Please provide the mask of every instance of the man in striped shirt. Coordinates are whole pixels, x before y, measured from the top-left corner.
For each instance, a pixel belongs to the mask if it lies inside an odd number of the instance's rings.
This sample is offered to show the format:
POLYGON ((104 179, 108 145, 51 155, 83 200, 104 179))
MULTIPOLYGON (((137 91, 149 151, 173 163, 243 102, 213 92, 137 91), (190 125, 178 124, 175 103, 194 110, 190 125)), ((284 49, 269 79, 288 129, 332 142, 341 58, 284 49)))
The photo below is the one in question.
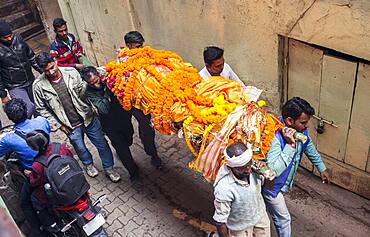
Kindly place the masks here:
POLYGON ((79 70, 83 68, 83 64, 81 64, 79 60, 79 56, 83 53, 83 49, 81 46, 79 41, 77 41, 74 35, 70 33, 68 33, 68 29, 65 20, 61 18, 57 18, 53 20, 53 25, 56 36, 55 40, 52 43, 50 47, 50 54, 57 62, 58 66, 67 67, 73 67, 79 70))

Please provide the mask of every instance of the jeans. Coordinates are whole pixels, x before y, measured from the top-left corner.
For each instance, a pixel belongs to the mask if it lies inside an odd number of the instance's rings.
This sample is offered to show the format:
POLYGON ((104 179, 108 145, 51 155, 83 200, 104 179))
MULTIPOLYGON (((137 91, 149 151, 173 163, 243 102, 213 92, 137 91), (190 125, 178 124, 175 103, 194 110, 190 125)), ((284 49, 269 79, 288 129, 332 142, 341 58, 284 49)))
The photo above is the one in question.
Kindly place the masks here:
POLYGON ((9 90, 9 94, 11 98, 17 98, 21 99, 26 103, 27 109, 27 117, 30 118, 35 112, 34 97, 33 99, 32 85, 29 86, 21 88, 14 88, 9 90))
POLYGON ((144 149, 147 155, 152 156, 158 156, 157 154, 157 150, 155 144, 155 133, 154 128, 150 126, 150 115, 146 115, 140 110, 136 108, 132 108, 132 112, 134 117, 135 117, 138 122, 139 132, 139 136, 144 147, 144 149))
POLYGON ((291 219, 289 211, 287 207, 282 193, 280 191, 276 198, 266 194, 263 194, 263 195, 267 210, 271 216, 272 219, 279 237, 292 237, 291 230, 291 219))
POLYGON ((92 143, 97 149, 102 162, 103 169, 108 170, 112 168, 114 163, 113 158, 112 152, 103 134, 101 125, 97 117, 94 116, 90 124, 86 127, 83 125, 74 129, 72 133, 68 137, 78 156, 84 165, 88 165, 93 163, 92 153, 88 150, 84 141, 84 134, 86 134, 92 143))
POLYGON ((29 183, 26 181, 23 185, 20 195, 20 204, 23 211, 25 217, 28 223, 31 228, 29 237, 30 236, 34 237, 38 236, 37 237, 43 236, 43 235, 40 230, 41 224, 35 211, 32 204, 31 199, 32 190, 29 183))

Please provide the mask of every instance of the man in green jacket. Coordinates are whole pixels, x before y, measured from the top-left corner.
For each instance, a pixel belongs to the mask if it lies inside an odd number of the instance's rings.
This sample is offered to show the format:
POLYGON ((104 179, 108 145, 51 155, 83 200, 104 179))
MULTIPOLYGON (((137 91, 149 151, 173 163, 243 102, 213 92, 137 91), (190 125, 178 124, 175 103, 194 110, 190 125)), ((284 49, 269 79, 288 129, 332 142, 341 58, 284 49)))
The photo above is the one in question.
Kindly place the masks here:
POLYGON ((124 166, 128 171, 130 175, 130 180, 133 181, 139 177, 139 172, 138 167, 133 159, 129 146, 131 146, 133 142, 133 136, 134 130, 131 122, 132 112, 124 110, 117 99, 101 81, 100 76, 96 68, 91 66, 81 69, 81 76, 88 84, 86 94, 91 103, 94 105, 99 115, 103 130, 109 138, 118 155, 124 166))
POLYGON ((99 119, 94 115, 91 104, 86 100, 85 92, 86 90, 86 83, 82 81, 81 77, 77 70, 71 67, 58 67, 58 65, 48 53, 41 53, 36 59, 38 64, 44 72, 33 84, 33 91, 35 100, 36 110, 42 116, 48 119, 51 126, 54 130, 59 129, 65 133, 68 137, 78 156, 84 165, 88 175, 94 177, 98 175, 98 171, 93 164, 92 154, 88 150, 84 141, 84 134, 86 133, 90 140, 97 149, 100 156, 105 174, 114 182, 120 181, 120 175, 113 170, 113 157, 112 152, 103 134, 99 119))

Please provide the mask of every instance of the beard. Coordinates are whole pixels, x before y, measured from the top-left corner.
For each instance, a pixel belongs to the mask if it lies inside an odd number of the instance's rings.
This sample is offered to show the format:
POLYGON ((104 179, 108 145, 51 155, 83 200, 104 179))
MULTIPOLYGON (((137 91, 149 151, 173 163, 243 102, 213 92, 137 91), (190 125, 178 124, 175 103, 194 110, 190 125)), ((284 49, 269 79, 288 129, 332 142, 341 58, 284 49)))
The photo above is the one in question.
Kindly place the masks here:
POLYGON ((99 81, 100 82, 95 83, 93 86, 94 88, 99 90, 102 89, 103 89, 103 83, 99 81))
POLYGON ((234 175, 237 179, 245 181, 246 179, 247 181, 250 175, 250 173, 239 172, 232 170, 234 171, 232 171, 234 175))
POLYGON ((0 42, 4 44, 4 45, 9 47, 10 45, 11 47, 12 41, 12 40, 8 41, 2 41, 0 42))

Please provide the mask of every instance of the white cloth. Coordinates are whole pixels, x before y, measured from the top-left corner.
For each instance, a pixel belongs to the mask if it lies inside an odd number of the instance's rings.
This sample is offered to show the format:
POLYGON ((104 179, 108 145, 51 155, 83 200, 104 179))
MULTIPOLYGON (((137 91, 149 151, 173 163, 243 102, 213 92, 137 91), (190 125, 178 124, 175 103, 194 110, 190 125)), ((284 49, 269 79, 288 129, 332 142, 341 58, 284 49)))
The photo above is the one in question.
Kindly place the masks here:
POLYGON ((251 149, 248 149, 240 155, 238 156, 229 157, 226 152, 227 149, 224 150, 224 155, 226 159, 226 165, 232 168, 237 167, 242 167, 246 165, 252 158, 252 156, 253 154, 251 149))
MULTIPOLYGON (((232 69, 227 63, 224 63, 224 66, 222 71, 220 75, 231 80, 238 81, 241 85, 243 89, 246 89, 246 87, 244 84, 232 69)), ((199 71, 199 75, 203 78, 207 78, 211 76, 206 67, 204 67, 199 71)))

